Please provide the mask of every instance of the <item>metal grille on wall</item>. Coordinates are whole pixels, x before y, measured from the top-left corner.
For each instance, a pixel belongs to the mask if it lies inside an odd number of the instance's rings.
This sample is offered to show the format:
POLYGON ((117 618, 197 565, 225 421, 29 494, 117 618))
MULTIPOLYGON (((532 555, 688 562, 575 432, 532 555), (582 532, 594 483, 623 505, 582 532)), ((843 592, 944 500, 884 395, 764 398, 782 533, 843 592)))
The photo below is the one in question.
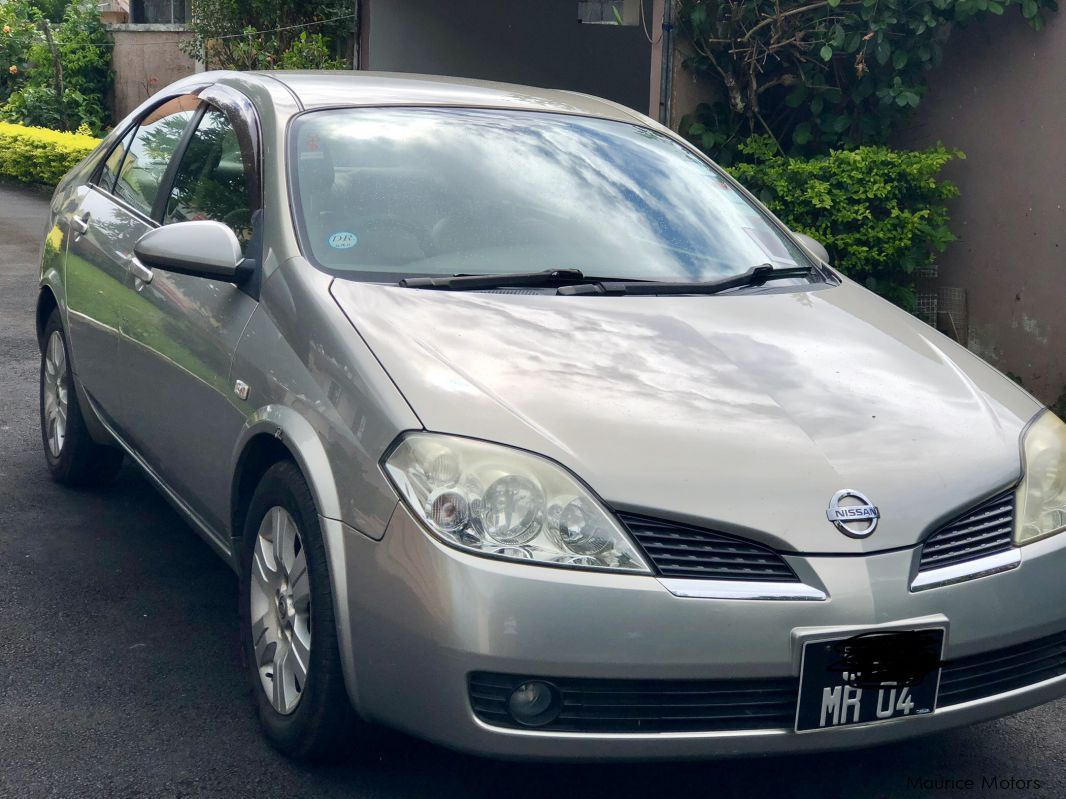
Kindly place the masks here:
POLYGON ((136 24, 183 24, 188 22, 188 8, 185 0, 134 0, 130 5, 130 22, 136 24))
POLYGON ((968 313, 966 288, 940 286, 920 289, 917 293, 917 304, 916 315, 925 322, 964 346, 968 344, 968 313))

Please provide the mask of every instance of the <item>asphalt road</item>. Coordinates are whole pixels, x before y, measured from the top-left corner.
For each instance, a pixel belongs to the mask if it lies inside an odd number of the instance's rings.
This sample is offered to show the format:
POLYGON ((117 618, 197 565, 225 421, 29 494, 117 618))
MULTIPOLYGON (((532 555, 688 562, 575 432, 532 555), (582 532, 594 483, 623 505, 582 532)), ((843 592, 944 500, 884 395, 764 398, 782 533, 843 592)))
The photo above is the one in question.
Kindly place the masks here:
POLYGON ((51 483, 41 453, 37 405, 38 352, 33 330, 37 256, 47 204, 43 195, 0 184, 0 797, 394 797, 688 797, 937 797, 1066 796, 1066 700, 981 726, 860 752, 815 756, 674 764, 555 765, 508 763, 470 757, 396 735, 374 755, 353 752, 349 762, 335 767, 307 767, 287 762, 261 740, 238 664, 236 578, 130 465, 125 466, 113 488, 96 492, 74 492, 51 483), (974 780, 973 788, 915 787, 914 780, 974 780), (1013 787, 988 787, 989 780, 1014 780, 1013 787))

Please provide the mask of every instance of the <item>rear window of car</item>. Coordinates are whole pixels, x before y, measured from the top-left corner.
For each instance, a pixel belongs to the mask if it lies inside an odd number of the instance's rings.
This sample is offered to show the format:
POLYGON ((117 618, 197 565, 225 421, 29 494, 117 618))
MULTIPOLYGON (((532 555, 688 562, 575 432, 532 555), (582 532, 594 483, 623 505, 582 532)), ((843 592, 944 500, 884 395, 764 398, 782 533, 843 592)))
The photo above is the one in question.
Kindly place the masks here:
POLYGON ((587 275, 664 280, 708 280, 743 273, 755 265, 806 266, 810 262, 763 211, 704 159, 666 135, 637 124, 557 113, 455 108, 349 108, 309 112, 297 118, 290 132, 288 156, 297 225, 305 255, 321 268, 343 276, 390 280, 405 276, 518 272, 577 267, 587 275))

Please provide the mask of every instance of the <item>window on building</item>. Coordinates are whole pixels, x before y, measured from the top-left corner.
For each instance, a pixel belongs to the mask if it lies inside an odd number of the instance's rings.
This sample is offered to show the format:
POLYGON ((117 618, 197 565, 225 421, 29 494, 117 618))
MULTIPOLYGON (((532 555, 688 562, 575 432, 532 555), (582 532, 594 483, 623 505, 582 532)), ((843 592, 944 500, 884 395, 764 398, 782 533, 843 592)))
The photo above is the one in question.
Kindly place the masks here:
POLYGON ((631 26, 640 24, 640 4, 643 0, 579 0, 577 4, 578 8, 578 22, 586 24, 621 25, 631 26))
POLYGON ((188 12, 190 4, 185 0, 132 0, 130 7, 130 22, 134 24, 186 24, 189 20, 188 12))

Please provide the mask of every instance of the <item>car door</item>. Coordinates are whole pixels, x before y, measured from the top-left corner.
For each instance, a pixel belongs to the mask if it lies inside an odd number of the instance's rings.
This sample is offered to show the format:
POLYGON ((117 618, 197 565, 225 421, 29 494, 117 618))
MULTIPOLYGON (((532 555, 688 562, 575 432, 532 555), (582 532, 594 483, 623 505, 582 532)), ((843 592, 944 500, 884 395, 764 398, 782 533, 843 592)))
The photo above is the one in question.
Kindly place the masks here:
MULTIPOLYGON (((149 282, 134 278, 135 298, 124 314, 119 356, 126 374, 123 426, 133 446, 148 465, 217 536, 227 529, 231 458, 246 417, 229 375, 236 345, 257 303, 247 286, 155 269, 149 282)), ((259 259, 253 252, 253 218, 261 219, 258 162, 259 123, 249 100, 233 90, 215 85, 201 93, 203 103, 165 179, 166 193, 159 196, 154 215, 165 225, 194 220, 214 220, 232 227, 249 258, 259 259)))
POLYGON ((185 130, 200 102, 194 95, 175 96, 148 110, 114 145, 89 183, 78 188, 74 209, 66 218, 65 288, 68 328, 72 359, 80 384, 109 422, 115 423, 123 397, 123 378, 118 352, 123 310, 130 301, 133 289, 128 263, 135 242, 155 224, 150 216, 165 172, 185 130))

